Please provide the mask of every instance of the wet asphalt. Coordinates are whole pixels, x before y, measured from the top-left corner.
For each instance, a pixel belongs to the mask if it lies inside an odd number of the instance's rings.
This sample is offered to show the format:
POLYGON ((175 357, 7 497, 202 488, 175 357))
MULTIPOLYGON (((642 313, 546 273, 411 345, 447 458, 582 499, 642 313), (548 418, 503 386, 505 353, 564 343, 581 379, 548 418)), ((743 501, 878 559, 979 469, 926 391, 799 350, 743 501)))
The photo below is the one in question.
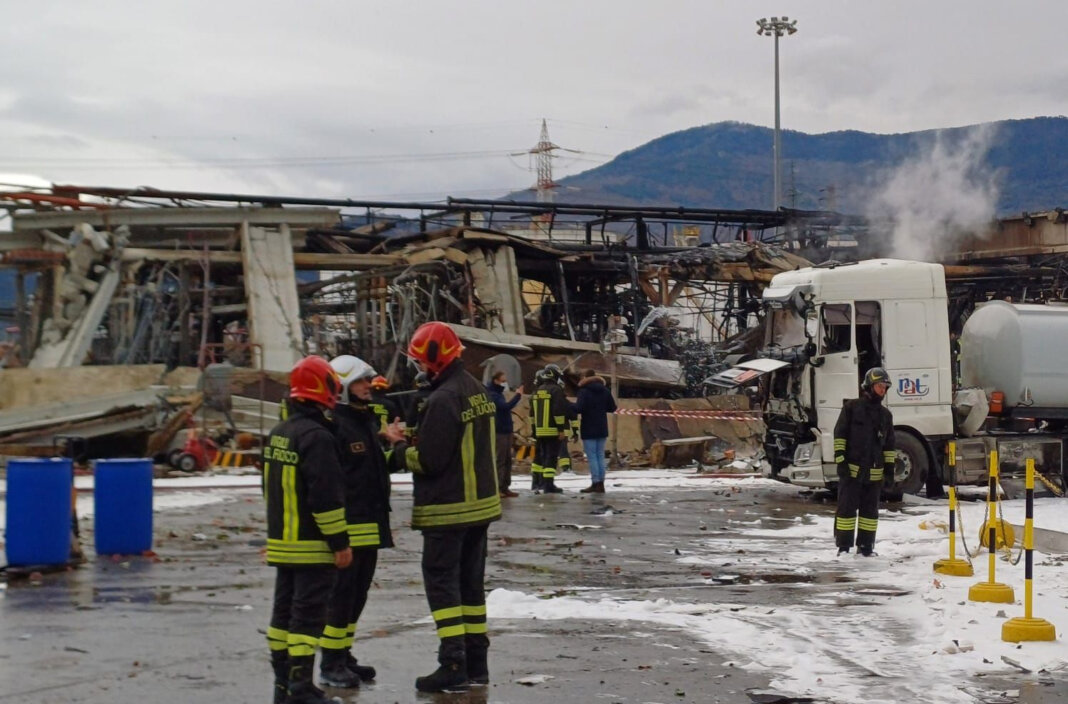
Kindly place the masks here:
MULTIPOLYGON (((155 514, 154 556, 114 558, 93 555, 91 521, 81 522, 89 562, 74 570, 43 575, 38 579, 11 579, 0 597, 0 702, 173 703, 272 701, 264 632, 269 618, 274 572, 261 559, 265 538, 262 501, 254 490, 219 490, 228 501, 155 514)), ((435 669, 436 640, 423 594, 419 565, 421 537, 406 526, 411 494, 396 491, 393 502, 396 548, 381 552, 376 578, 357 634, 356 657, 379 670, 377 680, 356 690, 327 690, 346 702, 377 703, 434 702, 465 703, 602 702, 606 703, 812 701, 775 698, 764 675, 732 666, 730 652, 714 652, 685 632, 665 626, 593 620, 496 620, 490 612, 491 685, 462 694, 418 695, 413 680, 435 669)), ((523 495, 505 502, 505 518, 491 527, 487 590, 502 588, 549 597, 582 589, 584 598, 615 595, 638 600, 663 598, 687 602, 769 605, 793 596, 773 585, 805 581, 809 588, 835 590, 856 577, 837 566, 799 576, 788 571, 748 573, 734 566, 722 575, 707 566, 682 564, 678 558, 712 536, 738 532, 732 523, 757 521, 766 528, 809 513, 834 513, 831 502, 787 486, 679 488, 614 493, 610 478, 606 495, 523 495)), ((1020 691, 1011 701, 1039 704, 1068 701, 1068 692, 1009 677, 995 684, 1020 691)), ((529 477, 516 477, 521 492, 529 477)))

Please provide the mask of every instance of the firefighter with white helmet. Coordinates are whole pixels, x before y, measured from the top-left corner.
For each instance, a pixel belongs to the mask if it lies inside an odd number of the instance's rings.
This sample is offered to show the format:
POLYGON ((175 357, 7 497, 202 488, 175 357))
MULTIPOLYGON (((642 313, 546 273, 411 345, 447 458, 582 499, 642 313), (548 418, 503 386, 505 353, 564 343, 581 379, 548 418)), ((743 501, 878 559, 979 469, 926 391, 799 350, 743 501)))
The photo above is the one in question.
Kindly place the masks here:
POLYGON ((378 550, 394 547, 389 520, 390 472, 398 469, 390 451, 385 453, 379 443, 380 434, 388 445, 403 440, 403 431, 393 422, 380 431, 379 418, 370 405, 372 381, 376 374, 371 366, 358 357, 343 354, 329 362, 340 379, 341 391, 335 414, 341 458, 348 540, 353 556, 351 565, 340 571, 329 602, 326 624, 320 641, 321 651, 320 681, 330 686, 351 688, 376 677, 375 668, 359 663, 351 651, 358 622, 364 608, 377 565, 378 550))

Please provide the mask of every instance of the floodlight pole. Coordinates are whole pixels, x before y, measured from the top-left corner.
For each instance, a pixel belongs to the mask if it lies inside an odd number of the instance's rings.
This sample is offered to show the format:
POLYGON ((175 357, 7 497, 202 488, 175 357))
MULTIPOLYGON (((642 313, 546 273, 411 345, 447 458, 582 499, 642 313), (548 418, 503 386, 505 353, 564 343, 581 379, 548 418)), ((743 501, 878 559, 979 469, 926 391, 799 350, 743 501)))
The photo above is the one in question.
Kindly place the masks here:
POLYGON ((757 20, 758 28, 758 35, 774 37, 774 106, 775 116, 773 146, 773 187, 774 191, 773 200, 773 209, 777 211, 781 205, 781 162, 782 156, 781 135, 780 100, 779 38, 785 34, 789 35, 795 33, 797 20, 790 20, 787 16, 780 17, 764 18, 757 20))

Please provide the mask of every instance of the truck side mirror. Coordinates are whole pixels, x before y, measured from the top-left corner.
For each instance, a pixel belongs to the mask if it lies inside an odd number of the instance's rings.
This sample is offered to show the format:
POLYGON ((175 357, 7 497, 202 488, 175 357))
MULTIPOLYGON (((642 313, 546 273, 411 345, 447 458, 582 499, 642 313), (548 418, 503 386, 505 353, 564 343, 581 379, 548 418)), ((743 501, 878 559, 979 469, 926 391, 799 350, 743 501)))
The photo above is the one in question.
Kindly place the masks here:
POLYGON ((809 341, 804 347, 804 352, 808 359, 811 366, 816 367, 822 366, 824 362, 823 356, 817 356, 817 345, 813 342, 809 341))

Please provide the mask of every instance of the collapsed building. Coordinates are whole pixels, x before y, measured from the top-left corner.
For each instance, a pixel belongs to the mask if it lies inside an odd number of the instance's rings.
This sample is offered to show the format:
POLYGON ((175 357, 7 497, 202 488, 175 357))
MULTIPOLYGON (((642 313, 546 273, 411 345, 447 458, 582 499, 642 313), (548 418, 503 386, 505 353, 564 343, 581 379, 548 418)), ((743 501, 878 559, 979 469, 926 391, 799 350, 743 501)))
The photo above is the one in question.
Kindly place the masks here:
MULTIPOLYGON (((549 361, 559 364, 572 379, 590 368, 612 376, 624 400, 639 410, 627 437, 635 450, 678 435, 743 438, 755 433, 736 401, 708 401, 706 379, 732 359, 760 346, 760 292, 777 272, 870 251, 862 221, 833 213, 748 211, 457 200, 431 204, 378 202, 56 186, 49 191, 0 194, 0 202, 12 213, 13 232, 0 234, 0 267, 14 272, 16 294, 2 351, 5 380, 0 397, 0 454, 47 454, 58 436, 87 437, 101 446, 116 435, 130 454, 168 452, 182 428, 211 413, 234 432, 263 435, 286 389, 285 374, 300 356, 354 354, 370 361, 403 395, 415 375, 403 352, 416 326, 430 319, 449 322, 466 345, 465 362, 478 375, 507 355, 520 382, 549 361), (99 388, 69 388, 47 409, 22 388, 29 383, 50 399, 48 370, 92 367, 94 383, 99 388), (215 367, 231 394, 213 394, 196 371, 215 367), (68 401, 79 394, 88 397, 76 413, 68 401), (148 385, 136 369, 159 370, 148 385), (713 406, 732 409, 728 420, 719 419, 713 406), (740 423, 746 427, 716 430, 715 423, 740 423), (243 414, 236 420, 233 395, 243 414)), ((1064 287, 1059 256, 1068 243, 1056 213, 999 224, 1002 239, 978 236, 955 274, 961 313, 993 287, 1012 287, 1024 296, 1064 287), (1033 242, 1016 231, 1036 225, 1044 233, 1033 242), (1010 241, 1028 252, 998 250, 995 241, 1010 241)))

